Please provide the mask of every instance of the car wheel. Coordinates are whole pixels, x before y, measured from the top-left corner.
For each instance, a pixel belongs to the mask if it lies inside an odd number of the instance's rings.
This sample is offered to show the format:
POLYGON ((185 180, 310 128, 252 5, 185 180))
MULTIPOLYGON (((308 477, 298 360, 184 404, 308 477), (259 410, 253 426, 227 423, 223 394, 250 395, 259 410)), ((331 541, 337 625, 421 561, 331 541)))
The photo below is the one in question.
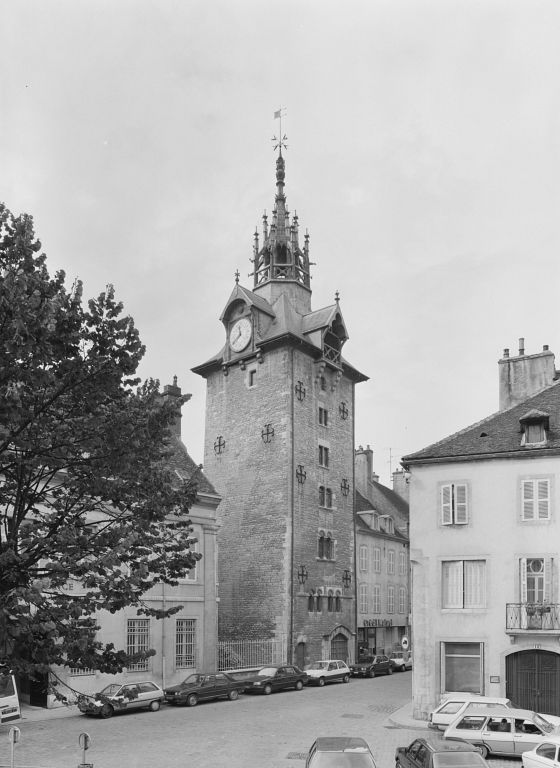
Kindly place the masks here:
POLYGON ((473 746, 476 746, 482 756, 482 758, 486 760, 489 756, 489 751, 487 747, 483 744, 476 744, 473 746))
POLYGON ((102 707, 100 711, 100 716, 104 719, 106 719, 112 717, 114 713, 114 709, 113 708, 110 704, 106 703, 102 706, 102 707))
POLYGON ((347 674, 343 676, 342 681, 344 683, 348 683, 350 678, 348 674, 347 674))
POLYGON ((297 680, 295 684, 295 690, 299 691, 303 689, 303 683, 301 680, 297 680))
POLYGON ((159 711, 160 707, 160 701, 155 700, 157 701, 152 701, 149 706, 149 710, 153 712, 159 711))
POLYGON ((265 685, 263 689, 263 693, 266 695, 270 695, 272 693, 272 689, 271 685, 267 684, 268 685, 265 685))
POLYGON ((321 688, 322 687, 325 685, 325 679, 321 677, 320 679, 319 677, 318 684, 321 688))
POLYGON ((389 667, 387 671, 387 674, 392 675, 393 673, 393 668, 391 667, 389 667))
POLYGON ((373 669, 369 669, 367 675, 369 676, 367 677, 374 678, 375 676, 375 671, 373 669))
POLYGON ((231 701, 238 699, 239 694, 237 690, 233 689, 228 692, 228 699, 231 701))
POLYGON ((195 694, 191 694, 187 697, 186 702, 188 706, 193 707, 198 703, 198 699, 196 695, 195 694))

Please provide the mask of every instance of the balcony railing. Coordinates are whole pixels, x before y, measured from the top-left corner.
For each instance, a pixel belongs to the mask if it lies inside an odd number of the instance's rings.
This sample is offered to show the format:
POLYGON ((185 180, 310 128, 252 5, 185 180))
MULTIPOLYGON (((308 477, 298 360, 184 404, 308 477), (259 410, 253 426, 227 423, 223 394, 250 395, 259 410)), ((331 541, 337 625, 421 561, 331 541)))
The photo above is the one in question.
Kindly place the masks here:
POLYGON ((510 603, 506 605, 506 631, 512 632, 519 631, 531 631, 560 633, 560 604, 550 603, 510 603))

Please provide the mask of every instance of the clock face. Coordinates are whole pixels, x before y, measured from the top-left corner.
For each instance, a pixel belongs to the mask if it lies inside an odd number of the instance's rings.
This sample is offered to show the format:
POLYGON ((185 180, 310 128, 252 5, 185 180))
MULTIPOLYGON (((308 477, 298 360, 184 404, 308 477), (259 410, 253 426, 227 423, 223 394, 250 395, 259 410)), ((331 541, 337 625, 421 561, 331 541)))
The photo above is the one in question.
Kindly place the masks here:
POLYGON ((229 342, 231 349, 235 352, 240 352, 249 344, 252 334, 252 328, 251 321, 247 318, 241 318, 234 323, 231 328, 229 338, 229 342))

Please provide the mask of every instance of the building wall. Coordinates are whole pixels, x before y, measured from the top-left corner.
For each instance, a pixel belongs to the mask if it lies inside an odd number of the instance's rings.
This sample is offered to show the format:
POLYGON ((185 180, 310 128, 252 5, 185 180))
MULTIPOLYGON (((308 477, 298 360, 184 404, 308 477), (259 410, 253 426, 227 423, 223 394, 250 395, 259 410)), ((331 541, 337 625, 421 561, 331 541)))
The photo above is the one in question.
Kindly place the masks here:
MULTIPOLYGON (((211 672, 216 670, 217 624, 216 567, 217 556, 216 545, 217 526, 215 505, 199 499, 191 509, 189 517, 193 524, 193 536, 199 540, 196 547, 203 557, 197 563, 193 578, 184 578, 176 588, 159 584, 147 593, 144 600, 150 607, 167 608, 179 605, 183 606, 177 614, 165 619, 150 618, 148 646, 155 650, 155 655, 149 658, 145 669, 139 671, 125 670, 116 676, 96 672, 89 674, 76 674, 68 668, 54 668, 54 674, 63 682, 58 684, 59 691, 65 695, 73 696, 72 691, 90 694, 99 691, 109 683, 149 679, 164 687, 178 683, 193 672, 211 672), (194 663, 180 665, 176 664, 176 633, 177 619, 192 619, 196 620, 194 663)), ((127 620, 149 618, 138 615, 135 608, 128 608, 116 614, 101 611, 96 617, 100 626, 97 637, 103 643, 114 643, 116 648, 127 649, 127 620)), ((48 706, 60 705, 53 696, 48 696, 48 706)))
POLYGON ((536 647, 560 652, 558 634, 538 635, 530 631, 513 634, 506 631, 506 604, 521 602, 520 585, 520 559, 524 557, 547 558, 551 568, 548 588, 551 602, 558 602, 558 560, 560 545, 560 531, 558 519, 558 499, 560 472, 560 460, 554 457, 536 458, 530 456, 523 459, 507 459, 412 466, 410 479, 411 513, 412 608, 414 644, 413 708, 415 717, 425 719, 446 689, 441 656, 442 643, 479 642, 483 644, 482 694, 496 696, 506 696, 505 666, 507 654, 536 647), (442 560, 466 560, 470 558, 486 560, 485 608, 443 609, 442 604, 442 560), (551 520, 521 521, 521 479, 549 478, 551 482, 551 520), (469 521, 467 525, 441 525, 439 492, 442 483, 466 483, 468 490, 469 521))
POLYGON ((220 638, 285 636, 292 646, 306 642, 306 653, 319 658, 324 648, 323 636, 340 624, 353 627, 352 589, 343 591, 343 610, 334 615, 307 611, 309 589, 342 587, 342 571, 353 570, 352 496, 353 492, 353 383, 325 368, 326 390, 320 388, 321 369, 305 352, 286 346, 267 351, 259 361, 229 367, 227 377, 221 370, 208 376, 205 452, 205 472, 224 499, 220 506, 220 638), (331 531, 336 539, 336 560, 327 562, 318 558, 318 530, 331 531), (332 488, 333 509, 319 507, 319 485, 332 488), (329 449, 329 469, 319 467, 318 442, 329 449), (328 426, 319 425, 318 405, 328 410, 328 426), (298 583, 297 570, 303 564, 309 574, 303 586, 298 583), (261 435, 268 423, 275 434, 266 443, 261 435), (344 400, 349 413, 346 419, 340 418, 339 405, 344 400), (340 489, 342 477, 348 479, 348 496, 343 496, 340 489), (305 482, 297 483, 297 466, 303 467, 305 482), (220 454, 215 448, 220 435, 226 444, 220 454), (295 392, 299 381, 306 395, 300 400, 295 392))

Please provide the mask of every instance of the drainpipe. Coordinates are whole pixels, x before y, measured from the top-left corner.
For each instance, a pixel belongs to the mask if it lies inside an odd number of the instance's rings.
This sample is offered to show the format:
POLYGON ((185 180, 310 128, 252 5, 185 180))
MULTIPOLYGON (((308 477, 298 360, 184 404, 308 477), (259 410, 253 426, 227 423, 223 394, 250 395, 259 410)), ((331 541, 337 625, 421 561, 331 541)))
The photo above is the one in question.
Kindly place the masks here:
MULTIPOLYGON (((166 619, 164 616, 161 620, 162 630, 161 636, 162 650, 162 688, 165 689, 166 685, 166 666, 165 643, 166 635, 165 633, 166 619)), ((165 610, 166 605, 165 596, 165 585, 162 581, 162 610, 165 610)))
POLYGON ((291 525, 290 580, 290 610, 288 648, 288 662, 293 664, 293 638, 294 616, 294 547, 295 537, 294 532, 295 486, 294 482, 295 464, 295 425, 293 373, 294 373, 294 350, 292 346, 290 353, 290 358, 291 374, 290 379, 292 384, 291 389, 291 401, 290 405, 291 411, 291 462, 290 477, 291 491, 290 495, 291 501, 291 525))

